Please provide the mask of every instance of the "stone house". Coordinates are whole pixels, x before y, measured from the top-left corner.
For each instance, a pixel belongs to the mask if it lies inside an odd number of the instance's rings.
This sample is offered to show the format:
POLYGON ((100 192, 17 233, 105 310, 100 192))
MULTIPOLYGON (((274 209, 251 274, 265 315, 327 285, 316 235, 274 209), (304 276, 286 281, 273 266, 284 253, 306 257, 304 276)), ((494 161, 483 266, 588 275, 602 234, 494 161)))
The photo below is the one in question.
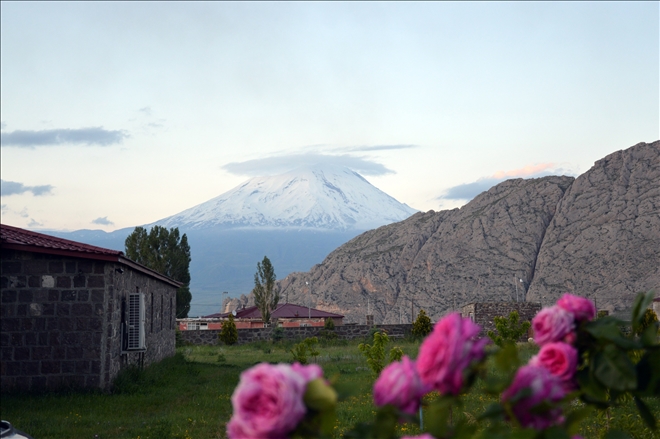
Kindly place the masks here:
POLYGON ((181 284, 125 257, 122 252, 93 246, 0 224, 1 262, 0 285, 1 306, 0 357, 0 379, 2 391, 15 391, 72 388, 95 388, 108 389, 120 370, 128 365, 148 365, 175 354, 176 291, 181 284))
POLYGON ((541 303, 529 302, 479 302, 467 304, 461 308, 461 315, 465 318, 469 318, 474 322, 481 326, 482 330, 479 337, 487 336, 488 331, 495 331, 494 318, 498 316, 507 317, 513 311, 518 311, 520 318, 520 322, 527 321, 531 322, 533 318, 542 308, 541 303))

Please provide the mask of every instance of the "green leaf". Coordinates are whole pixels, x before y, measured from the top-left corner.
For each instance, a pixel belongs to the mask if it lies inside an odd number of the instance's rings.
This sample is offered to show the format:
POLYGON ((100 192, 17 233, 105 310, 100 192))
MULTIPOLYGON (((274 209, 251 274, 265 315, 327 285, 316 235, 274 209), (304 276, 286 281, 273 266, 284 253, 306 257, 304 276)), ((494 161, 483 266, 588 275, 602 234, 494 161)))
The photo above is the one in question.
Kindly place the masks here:
POLYGON ((589 369, 582 369, 577 372, 576 377, 580 388, 584 393, 582 397, 583 400, 592 404, 596 404, 604 408, 609 405, 608 398, 607 388, 602 385, 595 377, 593 374, 593 366, 589 369))
POLYGON ((586 331, 596 338, 610 341, 624 349, 638 349, 642 347, 639 342, 630 339, 622 335, 618 325, 614 324, 614 321, 608 321, 602 322, 606 319, 600 319, 585 325, 586 331))
POLYGON ((637 332, 637 329, 641 323, 647 308, 653 300, 654 296, 654 292, 650 291, 646 293, 639 293, 635 299, 633 306, 632 317, 632 322, 633 332, 637 332))
POLYGON ((640 396, 655 396, 660 394, 660 349, 649 349, 637 364, 636 367, 638 379, 638 383, 637 394, 640 396))
POLYGON ((641 342, 644 347, 652 347, 657 346, 660 342, 658 336, 658 328, 657 323, 652 325, 645 329, 640 338, 641 342))
POLYGON ((449 419, 451 412, 452 406, 455 400, 450 397, 443 397, 433 402, 428 408, 427 413, 428 415, 426 419, 425 425, 429 433, 435 437, 440 438, 448 436, 451 428, 449 425, 449 419))
POLYGON ((654 416, 648 407, 645 402, 636 396, 634 398, 635 403, 642 418, 646 424, 650 429, 655 430, 656 426, 656 420, 654 416))
POLYGON ((594 369, 594 374, 599 381, 606 386, 612 389, 622 391, 633 390, 637 388, 637 378, 635 368, 626 353, 616 349, 613 345, 608 345, 603 351, 598 353, 594 359, 595 366, 594 369))

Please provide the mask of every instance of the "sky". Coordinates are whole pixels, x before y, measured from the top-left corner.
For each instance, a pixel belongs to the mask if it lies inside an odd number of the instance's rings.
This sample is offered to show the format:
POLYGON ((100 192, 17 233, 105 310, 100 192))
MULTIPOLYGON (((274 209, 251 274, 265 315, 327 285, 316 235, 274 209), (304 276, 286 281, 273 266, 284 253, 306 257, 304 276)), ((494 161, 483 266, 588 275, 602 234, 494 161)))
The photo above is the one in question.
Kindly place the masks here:
POLYGON ((330 163, 349 166, 386 193, 419 211, 457 208, 482 191, 507 178, 581 174, 609 153, 660 138, 659 2, 5 2, 1 4, 1 198, 3 223, 38 230, 118 229, 155 222, 224 193, 251 177, 278 174, 307 164, 330 163))

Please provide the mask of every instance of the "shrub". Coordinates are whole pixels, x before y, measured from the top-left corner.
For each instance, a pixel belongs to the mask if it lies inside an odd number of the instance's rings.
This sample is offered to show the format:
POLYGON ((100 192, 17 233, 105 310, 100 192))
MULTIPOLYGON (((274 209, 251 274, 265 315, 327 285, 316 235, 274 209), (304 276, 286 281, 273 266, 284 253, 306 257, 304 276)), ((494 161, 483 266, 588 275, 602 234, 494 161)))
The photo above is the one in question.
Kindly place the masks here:
POLYGON ((180 347, 187 346, 188 343, 183 339, 182 334, 178 326, 175 330, 175 345, 176 347, 180 347))
POLYGON ((417 318, 413 324, 412 331, 412 335, 416 338, 423 338, 430 334, 432 327, 431 320, 422 308, 419 313, 417 318))
POLYGON ((307 355, 311 355, 315 359, 321 353, 315 348, 318 344, 318 337, 312 337, 308 338, 297 344, 289 351, 293 357, 293 361, 304 365, 308 364, 308 360, 307 355))
POLYGON ((328 318, 325 320, 324 329, 328 331, 333 331, 335 328, 334 320, 332 318, 328 318))
MULTIPOLYGON (((388 335, 384 332, 380 331, 376 331, 373 335, 373 345, 362 343, 358 345, 358 348, 362 353, 371 369, 375 375, 379 375, 385 366, 385 348, 389 341, 388 335)), ((390 349, 388 357, 389 359, 388 363, 394 361, 400 361, 404 354, 401 348, 396 346, 390 349)))
POLYGON ((233 315, 229 313, 229 317, 227 321, 223 323, 222 328, 218 336, 221 341, 227 345, 231 345, 235 344, 238 340, 238 332, 235 324, 233 315))
POLYGON ((497 333, 493 331, 488 331, 488 335, 496 345, 502 347, 507 343, 516 343, 523 335, 527 334, 531 325, 529 321, 519 322, 519 313, 515 310, 510 313, 508 318, 499 316, 494 318, 494 321, 497 333))
POLYGON ((272 340, 275 343, 279 342, 284 339, 284 328, 279 326, 273 329, 271 334, 272 340))

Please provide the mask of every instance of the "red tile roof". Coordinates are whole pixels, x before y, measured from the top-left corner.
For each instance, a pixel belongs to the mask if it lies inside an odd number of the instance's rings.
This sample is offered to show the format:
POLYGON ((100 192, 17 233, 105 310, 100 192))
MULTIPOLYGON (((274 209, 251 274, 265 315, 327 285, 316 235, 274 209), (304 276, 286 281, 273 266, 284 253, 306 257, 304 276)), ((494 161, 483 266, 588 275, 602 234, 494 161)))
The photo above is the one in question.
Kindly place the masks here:
POLYGON ((26 230, 0 223, 0 245, 2 249, 14 250, 62 256, 74 257, 112 262, 117 262, 177 287, 181 287, 183 284, 125 257, 123 252, 104 248, 26 230))
MULTIPOLYGON (((280 304, 272 313, 272 318, 281 318, 285 319, 290 318, 342 318, 345 316, 337 314, 294 304, 286 303, 284 304, 280 304)), ((236 312, 235 318, 250 319, 261 319, 262 317, 260 312, 256 306, 253 306, 238 310, 236 312)), ((206 316, 202 318, 224 318, 228 317, 229 313, 218 313, 206 316)))
POLYGON ((58 254, 62 252, 71 253, 69 252, 83 253, 78 257, 88 257, 93 259, 114 260, 119 256, 124 254, 120 251, 107 249, 52 236, 30 231, 7 225, 0 224, 0 240, 3 248, 9 248, 18 249, 26 251, 33 251, 41 253, 58 254), (111 259, 104 258, 104 256, 109 257, 111 259))

